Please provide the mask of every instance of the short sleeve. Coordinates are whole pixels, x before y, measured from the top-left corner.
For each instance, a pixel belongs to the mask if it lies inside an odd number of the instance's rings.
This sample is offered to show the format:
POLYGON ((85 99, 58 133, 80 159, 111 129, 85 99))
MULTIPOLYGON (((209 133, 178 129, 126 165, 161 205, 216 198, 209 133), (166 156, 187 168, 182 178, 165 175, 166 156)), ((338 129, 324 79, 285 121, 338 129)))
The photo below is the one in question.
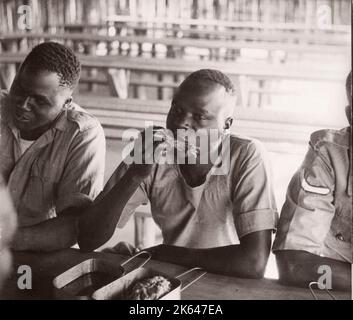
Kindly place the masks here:
POLYGON ((277 233, 273 248, 273 251, 282 250, 303 250, 320 256, 325 245, 325 239, 330 230, 331 223, 335 213, 335 208, 333 204, 334 184, 334 173, 330 165, 328 160, 320 151, 310 147, 300 168, 293 177, 290 183, 287 191, 286 200, 282 210, 277 233))
POLYGON ((57 187, 57 194, 55 204, 57 213, 70 207, 81 207, 90 204, 101 191, 103 187, 105 160, 105 155, 106 149, 104 131, 98 121, 96 126, 87 129, 79 132, 73 141, 66 159, 64 171, 57 187))
POLYGON ((278 216, 273 189, 272 182, 271 172, 267 153, 261 144, 257 141, 253 141, 244 147, 242 161, 234 177, 235 185, 233 192, 233 214, 235 225, 239 238, 251 233, 264 230, 275 230, 278 216))

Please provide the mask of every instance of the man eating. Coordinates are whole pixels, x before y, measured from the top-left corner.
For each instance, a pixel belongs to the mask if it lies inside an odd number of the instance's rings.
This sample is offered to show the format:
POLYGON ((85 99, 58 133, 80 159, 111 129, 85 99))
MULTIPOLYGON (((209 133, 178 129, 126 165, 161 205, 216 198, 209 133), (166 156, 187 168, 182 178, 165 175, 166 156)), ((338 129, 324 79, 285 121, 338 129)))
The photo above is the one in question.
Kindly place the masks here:
POLYGON ((167 132, 175 137, 181 132, 192 132, 186 139, 184 158, 179 155, 176 163, 159 161, 163 156, 163 139, 156 138, 156 133, 162 130, 153 130, 154 138, 152 142, 147 141, 148 129, 142 134, 142 141, 148 142, 140 153, 136 143, 134 151, 134 160, 141 156, 145 161, 123 161, 109 180, 103 192, 81 217, 79 225, 79 244, 82 251, 91 251, 108 241, 117 226, 122 227, 140 204, 150 202, 153 219, 160 228, 163 236, 163 244, 148 249, 156 259, 188 266, 200 266, 211 272, 251 278, 259 278, 263 277, 271 245, 271 235, 276 226, 277 212, 272 189, 271 178, 265 151, 258 141, 230 134, 236 98, 236 92, 230 79, 218 70, 204 69, 195 72, 188 76, 179 87, 173 99, 166 123, 167 132), (194 161, 185 161, 185 153, 192 154, 194 161), (207 144, 199 142, 196 136, 209 139, 207 144), (196 141, 196 148, 189 147, 188 139, 196 141), (154 152, 154 163, 147 161, 154 152), (216 131, 218 138, 210 139, 216 131))

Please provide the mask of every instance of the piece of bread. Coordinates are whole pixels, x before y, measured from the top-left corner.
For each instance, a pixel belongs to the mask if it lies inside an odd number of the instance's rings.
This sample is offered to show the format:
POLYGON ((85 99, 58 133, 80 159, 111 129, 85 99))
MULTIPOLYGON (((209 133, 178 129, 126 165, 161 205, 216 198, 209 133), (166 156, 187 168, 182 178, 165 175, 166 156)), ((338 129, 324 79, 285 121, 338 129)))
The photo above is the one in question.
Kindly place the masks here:
POLYGON ((171 282, 162 276, 153 276, 155 277, 146 278, 134 284, 127 296, 127 300, 156 300, 160 298, 171 290, 171 282))
POLYGON ((173 136, 169 130, 159 129, 154 132, 154 136, 159 140, 164 141, 162 142, 163 148, 164 146, 166 150, 170 150, 174 148, 178 150, 179 151, 187 152, 191 154, 194 158, 196 158, 200 151, 199 150, 200 148, 195 145, 188 140, 187 137, 183 137, 182 135, 175 137, 173 136))

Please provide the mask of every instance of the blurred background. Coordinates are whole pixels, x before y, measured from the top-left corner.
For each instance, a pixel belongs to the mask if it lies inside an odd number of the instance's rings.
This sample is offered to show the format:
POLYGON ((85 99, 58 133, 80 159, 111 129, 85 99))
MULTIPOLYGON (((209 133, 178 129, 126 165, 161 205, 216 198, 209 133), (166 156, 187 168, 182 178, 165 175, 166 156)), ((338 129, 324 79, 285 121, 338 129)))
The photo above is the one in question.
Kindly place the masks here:
MULTIPOLYGON (((152 121, 159 126, 164 124, 174 90, 187 74, 202 68, 214 68, 225 72, 237 86, 239 95, 235 113, 234 133, 248 136, 261 140, 271 155, 277 204, 280 211, 283 204, 289 180, 302 161, 312 132, 324 128, 338 129, 347 125, 343 109, 347 103, 344 83, 351 66, 351 0, 345 0, 27 0, 0 0, 0 89, 8 89, 22 60, 31 48, 41 42, 50 40, 62 43, 72 48, 79 56, 83 65, 82 77, 74 100, 100 120, 106 132, 107 142, 106 180, 121 161, 121 155, 124 144, 121 140, 123 131, 129 128, 143 129, 146 121, 152 121)), ((118 231, 104 248, 120 241, 127 241, 140 247, 150 246, 161 242, 160 232, 151 219, 148 205, 140 208, 124 229, 118 231)), ((276 279, 278 273, 272 255, 265 276, 276 279)))

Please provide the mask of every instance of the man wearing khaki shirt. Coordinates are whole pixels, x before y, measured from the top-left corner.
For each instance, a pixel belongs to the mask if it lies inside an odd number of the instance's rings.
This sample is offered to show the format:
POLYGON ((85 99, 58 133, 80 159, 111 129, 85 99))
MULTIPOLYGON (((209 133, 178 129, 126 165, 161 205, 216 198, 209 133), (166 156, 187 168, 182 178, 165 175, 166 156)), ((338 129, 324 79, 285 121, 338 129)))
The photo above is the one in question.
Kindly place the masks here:
MULTIPOLYGON (((310 139, 309 148, 303 163, 292 179, 288 188, 286 200, 282 210, 277 233, 273 248, 278 263, 280 279, 284 283, 301 286, 306 286, 311 282, 315 282, 320 278, 319 267, 328 266, 332 272, 332 287, 336 289, 351 290, 351 274, 352 252, 351 240, 352 230, 352 190, 351 127, 340 130, 321 130, 312 134, 310 139)), ((351 124, 351 73, 347 79, 347 93, 349 104, 346 108, 347 118, 351 124)))
POLYGON ((13 245, 13 250, 49 251, 69 247, 76 243, 76 220, 80 211, 71 212, 71 208, 79 208, 89 205, 102 189, 105 157, 105 139, 102 127, 97 120, 72 102, 72 94, 80 76, 80 63, 72 51, 64 46, 53 42, 47 42, 37 46, 29 53, 19 70, 8 94, 2 94, 0 102, 1 111, 0 164, 0 172, 8 186, 18 215, 18 228, 13 245))
MULTIPOLYGON (((113 235, 116 225, 122 227, 140 204, 150 202, 153 219, 161 229, 163 237, 163 244, 149 249, 154 259, 190 266, 200 266, 211 272, 243 277, 256 278, 263 277, 271 245, 271 235, 276 226, 277 212, 273 193, 271 176, 266 152, 260 143, 255 140, 230 134, 236 97, 236 91, 230 79, 220 71, 207 69, 197 71, 188 76, 180 86, 175 94, 167 119, 167 129, 155 130, 149 133, 155 138, 168 133, 174 136, 189 131, 186 150, 182 151, 177 161, 168 163, 150 163, 135 161, 129 165, 125 160, 117 169, 105 187, 104 191, 80 218, 78 239, 81 250, 88 251, 95 249, 106 242, 113 235), (199 133, 200 140, 205 139, 206 143, 196 142, 196 151, 189 141, 199 133), (190 153, 190 158, 185 163, 185 153, 190 153), (214 133, 217 139, 210 139, 214 133)), ((150 142, 155 148, 144 147, 145 160, 153 151, 157 158, 164 152, 161 146, 175 141, 168 140, 150 142)), ((148 142, 149 129, 145 129, 143 136, 148 142)), ((139 148, 136 143, 134 150, 135 155, 139 154, 139 148)), ((173 157, 175 148, 169 153, 173 157)))

